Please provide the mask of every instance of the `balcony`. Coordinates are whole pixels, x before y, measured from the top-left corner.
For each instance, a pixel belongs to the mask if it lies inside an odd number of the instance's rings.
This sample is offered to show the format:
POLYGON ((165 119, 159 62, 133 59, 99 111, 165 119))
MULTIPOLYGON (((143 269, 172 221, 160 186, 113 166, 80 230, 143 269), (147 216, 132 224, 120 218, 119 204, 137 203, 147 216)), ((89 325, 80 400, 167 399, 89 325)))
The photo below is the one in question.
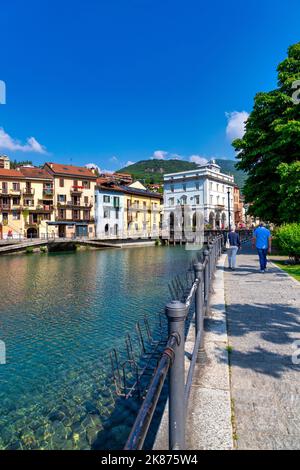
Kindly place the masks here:
POLYGON ((8 188, 0 188, 0 196, 1 194, 8 195, 9 193, 8 188))
POLYGON ((83 192, 84 186, 74 185, 73 185, 70 192, 76 194, 81 194, 83 192))
POLYGON ((1 211, 5 210, 9 210, 11 209, 11 205, 9 204, 2 204, 1 203, 0 208, 1 211))
POLYGON ((22 194, 25 196, 34 196, 35 192, 35 189, 30 187, 28 187, 22 190, 22 194))
POLYGON ((43 196, 52 196, 54 195, 54 191, 53 188, 48 188, 44 187, 43 190, 43 196))

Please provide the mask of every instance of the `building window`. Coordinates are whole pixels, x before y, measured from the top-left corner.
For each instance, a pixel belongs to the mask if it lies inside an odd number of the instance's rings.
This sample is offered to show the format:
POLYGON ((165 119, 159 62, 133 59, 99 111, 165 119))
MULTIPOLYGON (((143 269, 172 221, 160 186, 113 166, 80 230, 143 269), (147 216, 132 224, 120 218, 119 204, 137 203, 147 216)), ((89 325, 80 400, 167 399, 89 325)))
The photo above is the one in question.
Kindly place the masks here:
POLYGON ((200 197, 199 196, 195 196, 195 204, 198 205, 200 204, 200 197))
POLYGON ((90 189, 90 181, 82 181, 82 185, 84 189, 90 189))
POLYGON ((65 203, 66 201, 66 195, 58 195, 57 198, 58 203, 65 203))
POLYGON ((114 197, 113 200, 113 204, 115 208, 119 208, 120 206, 120 198, 118 197, 114 197))
POLYGON ((216 186, 217 188, 218 193, 219 191, 219 184, 217 184, 216 186))
POLYGON ((12 203, 14 205, 20 205, 20 198, 14 197, 13 196, 12 203))
POLYGON ((106 203, 110 203, 110 196, 104 195, 103 198, 103 202, 106 203))
POLYGON ((198 190, 200 189, 200 183, 198 182, 196 182, 195 186, 197 191, 198 190))
POLYGON ((186 191, 186 184, 183 184, 182 187, 183 191, 186 191))
POLYGON ((210 190, 213 190, 213 182, 210 182, 210 190))
POLYGON ((171 192, 174 192, 174 185, 171 185, 170 188, 171 192))
POLYGON ((210 204, 213 205, 213 197, 211 194, 210 199, 210 204))
POLYGON ((169 198, 169 206, 173 206, 174 204, 174 198, 169 198))
POLYGON ((12 219, 15 220, 20 220, 20 212, 16 211, 12 211, 12 219))
POLYGON ((60 187, 64 187, 64 180, 65 179, 61 178, 59 180, 59 185, 60 187))
POLYGON ((13 190, 15 191, 19 191, 20 189, 20 183, 15 183, 14 181, 13 186, 13 190))
POLYGON ((110 213, 109 209, 104 209, 103 215, 104 213, 104 218, 109 218, 110 217, 110 213))
POLYGON ((63 209, 59 209, 58 214, 59 212, 59 217, 60 219, 64 219, 66 218, 65 215, 65 210, 63 209))
POLYGON ((117 208, 115 212, 116 218, 117 219, 119 219, 119 209, 117 208))

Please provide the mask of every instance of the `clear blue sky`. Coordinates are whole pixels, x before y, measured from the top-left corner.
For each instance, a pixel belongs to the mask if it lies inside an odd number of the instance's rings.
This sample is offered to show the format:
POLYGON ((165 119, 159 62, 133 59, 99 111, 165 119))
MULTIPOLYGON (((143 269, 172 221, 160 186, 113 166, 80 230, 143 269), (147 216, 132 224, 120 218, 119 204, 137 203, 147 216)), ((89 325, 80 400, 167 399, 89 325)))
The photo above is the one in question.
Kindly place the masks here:
MULTIPOLYGON (((0 106, 0 152, 18 159, 32 159, 37 165, 46 160, 77 164, 94 162, 104 169, 116 169, 129 161, 151 158, 153 154, 167 158, 175 154, 187 159, 192 155, 233 158, 234 154, 226 128, 228 122, 225 113, 251 111, 254 94, 258 91, 266 91, 276 86, 276 66, 286 55, 287 47, 300 40, 300 0, 253 0, 249 1, 153 0, 11 0, 0 4, 1 27, 0 80, 5 80, 7 88, 7 103, 0 106), (41 145, 49 152, 44 155, 41 145)), ((233 133, 241 115, 233 114, 233 133)))

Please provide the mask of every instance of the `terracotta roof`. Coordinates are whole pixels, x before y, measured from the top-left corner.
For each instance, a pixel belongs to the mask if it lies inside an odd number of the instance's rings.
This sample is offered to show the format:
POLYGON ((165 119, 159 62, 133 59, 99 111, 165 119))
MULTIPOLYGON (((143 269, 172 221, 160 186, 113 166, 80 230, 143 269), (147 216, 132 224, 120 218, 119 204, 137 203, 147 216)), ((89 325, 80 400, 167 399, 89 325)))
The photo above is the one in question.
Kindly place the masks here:
POLYGON ((54 174, 55 175, 70 176, 81 177, 92 178, 96 180, 96 175, 89 169, 85 167, 82 167, 70 165, 58 164, 50 162, 46 162, 45 165, 45 170, 50 172, 54 174))
POLYGON ((120 192, 124 193, 125 191, 118 186, 113 183, 114 182, 108 183, 106 179, 105 182, 109 184, 99 184, 98 181, 100 178, 97 179, 97 184, 96 189, 102 190, 105 191, 111 191, 120 192))
POLYGON ((13 169, 6 169, 0 168, 0 177, 14 178, 23 179, 24 179, 24 177, 20 172, 20 171, 13 169))
POLYGON ((52 175, 45 170, 37 167, 20 167, 20 171, 26 178, 33 179, 53 179, 52 175))

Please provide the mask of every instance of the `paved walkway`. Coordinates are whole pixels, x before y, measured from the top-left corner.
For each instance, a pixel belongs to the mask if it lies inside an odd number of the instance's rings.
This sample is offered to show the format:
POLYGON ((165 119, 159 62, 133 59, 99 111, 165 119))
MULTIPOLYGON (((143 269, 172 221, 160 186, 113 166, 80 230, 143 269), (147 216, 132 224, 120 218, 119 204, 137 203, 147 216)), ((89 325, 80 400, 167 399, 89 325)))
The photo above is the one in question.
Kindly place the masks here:
MULTIPOLYGON (((283 272, 270 264, 266 273, 259 273, 257 255, 248 247, 244 247, 238 258, 238 268, 233 272, 225 270, 225 295, 228 323, 229 342, 233 349, 230 355, 231 367, 231 391, 233 403, 236 432, 236 448, 241 449, 300 449, 300 365, 293 364, 292 355, 295 350, 294 341, 300 339, 300 285, 283 272)), ((298 347, 300 360, 300 343, 298 347)))

